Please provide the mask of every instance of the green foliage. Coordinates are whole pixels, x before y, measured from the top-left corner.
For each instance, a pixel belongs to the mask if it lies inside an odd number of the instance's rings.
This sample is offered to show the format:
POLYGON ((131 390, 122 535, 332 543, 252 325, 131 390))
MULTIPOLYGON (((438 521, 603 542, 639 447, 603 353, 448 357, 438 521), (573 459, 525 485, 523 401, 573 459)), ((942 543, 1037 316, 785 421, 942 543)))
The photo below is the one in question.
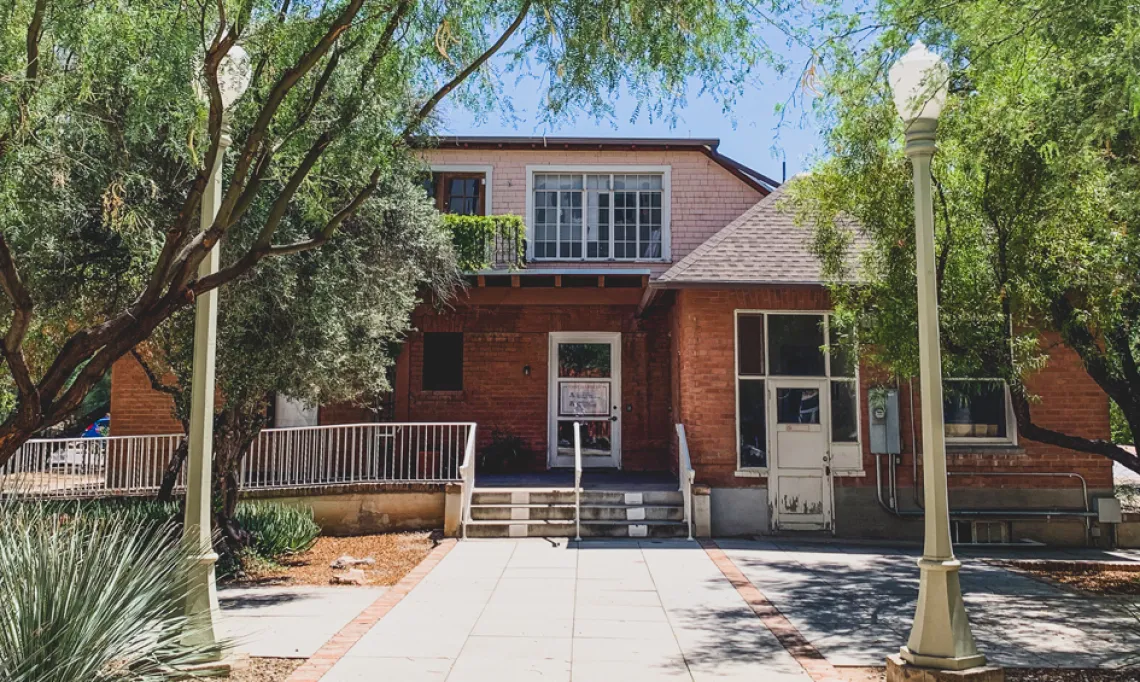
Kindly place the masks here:
POLYGON ((1118 405, 1114 401, 1110 401, 1110 420, 1112 439, 1114 443, 1127 445, 1131 445, 1135 443, 1133 434, 1123 412, 1118 405))
POLYGON ((288 555, 305 552, 312 547, 320 533, 320 526, 315 522, 312 508, 265 502, 248 502, 238 505, 236 519, 244 529, 253 535, 254 540, 250 548, 257 556, 272 561, 288 555))
MULTIPOLYGON (((1053 345, 1061 341, 1078 352, 1090 376, 1117 402, 1134 428, 1140 424, 1140 376, 1134 367, 1140 352, 1140 142, 1140 82, 1135 65, 1140 57, 1140 27, 1128 3, 1010 3, 997 0, 947 4, 929 0, 880 0, 869 14, 840 19, 835 30, 841 36, 820 53, 823 95, 815 105, 824 124, 828 156, 788 190, 802 220, 814 230, 816 252, 832 275, 842 274, 850 238, 837 228, 847 216, 862 224, 867 245, 858 264, 861 286, 835 287, 835 303, 858 328, 863 351, 901 377, 914 376, 917 367, 912 170, 903 153, 903 125, 895 111, 886 78, 888 68, 916 38, 943 55, 951 67, 950 96, 939 123, 937 152, 932 167, 944 376, 997 376, 1009 380, 1017 408, 1033 401, 1022 381, 1042 368, 1053 345)), ((1067 446, 1095 447, 1090 441, 1078 439, 1067 446)))
POLYGON ((512 215, 475 216, 448 214, 443 216, 445 227, 450 231, 456 254, 458 268, 465 272, 473 272, 486 269, 498 263, 504 263, 513 268, 525 263, 525 226, 521 217, 512 215))
POLYGON ((186 648, 181 642, 187 622, 182 614, 186 587, 183 574, 189 554, 179 541, 176 528, 168 523, 155 526, 152 532, 140 532, 134 518, 119 514, 87 514, 88 506, 74 506, 69 514, 36 503, 0 502, 0 598, 6 606, 0 610, 0 682, 73 682, 77 680, 137 682, 170 678, 177 669, 203 660, 210 650, 186 648))
POLYGON ((501 473, 514 472, 526 470, 532 466, 534 461, 534 454, 525 440, 517 435, 495 428, 491 433, 491 442, 479 452, 478 469, 488 473, 501 473))

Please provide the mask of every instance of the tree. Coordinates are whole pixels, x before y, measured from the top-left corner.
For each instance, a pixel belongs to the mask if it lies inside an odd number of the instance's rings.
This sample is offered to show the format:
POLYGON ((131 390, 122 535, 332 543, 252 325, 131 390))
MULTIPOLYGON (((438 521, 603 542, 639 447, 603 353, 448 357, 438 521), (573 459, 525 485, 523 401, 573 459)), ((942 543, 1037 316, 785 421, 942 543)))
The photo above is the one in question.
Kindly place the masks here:
POLYGON ((1089 375, 1117 405, 1133 433, 1140 424, 1140 273, 1140 79, 1134 66, 1140 54, 1140 28, 1126 3, 1003 2, 996 0, 962 3, 883 0, 870 18, 848 18, 840 36, 821 50, 824 95, 817 103, 826 131, 828 156, 789 190, 800 217, 814 229, 814 247, 831 275, 851 274, 845 256, 853 238, 837 218, 853 216, 863 227, 868 244, 859 263, 861 285, 833 287, 841 318, 871 356, 901 376, 915 376, 917 355, 913 212, 910 168, 902 153, 903 125, 893 108, 885 71, 917 37, 944 55, 951 67, 950 98, 940 120, 933 168, 939 300, 946 375, 1000 377, 1009 383, 1019 431, 1026 438, 1106 457, 1140 471, 1140 458, 1115 444, 1041 426, 1033 420, 1034 397, 1024 381, 1047 362, 1049 346, 1060 341, 1078 353, 1089 375))
POLYGON ((580 111, 605 116, 617 91, 629 91, 659 114, 683 101, 687 79, 696 74, 728 103, 760 60, 777 58, 752 29, 753 21, 785 9, 781 0, 768 7, 726 0, 377 0, 248 0, 61 3, 57 0, 7 0, 0 10, 0 213, 0 313, 9 320, 1 348, 10 375, 0 378, 15 398, 0 427, 0 466, 33 434, 66 418, 114 363, 200 294, 244 276, 267 259, 301 254, 329 242, 415 154, 409 142, 430 129, 435 109, 449 94, 479 111, 505 105, 498 72, 489 65, 498 53, 510 68, 544 73, 549 117, 580 111), (233 144, 220 211, 207 230, 197 230, 198 207, 225 129, 217 75, 223 56, 238 42, 252 55, 253 84, 232 113, 233 144), (215 275, 198 279, 198 264, 217 243, 225 245, 226 259, 215 275))
MULTIPOLYGON (((217 363, 219 401, 214 419, 214 487, 221 504, 216 517, 225 537, 237 547, 247 538, 233 521, 238 499, 238 473, 242 460, 266 423, 273 394, 283 394, 312 405, 349 401, 366 404, 389 390, 387 375, 414 308, 425 292, 444 302, 450 297, 459 277, 450 232, 409 174, 382 179, 382 188, 324 247, 289 258, 272 260, 227 287, 219 313, 217 363)), ((188 431, 193 359, 194 316, 191 310, 182 310, 166 322, 136 354, 155 388, 173 395, 175 415, 188 431)), ((169 495, 186 454, 185 441, 172 461, 164 481, 164 494, 169 495)))

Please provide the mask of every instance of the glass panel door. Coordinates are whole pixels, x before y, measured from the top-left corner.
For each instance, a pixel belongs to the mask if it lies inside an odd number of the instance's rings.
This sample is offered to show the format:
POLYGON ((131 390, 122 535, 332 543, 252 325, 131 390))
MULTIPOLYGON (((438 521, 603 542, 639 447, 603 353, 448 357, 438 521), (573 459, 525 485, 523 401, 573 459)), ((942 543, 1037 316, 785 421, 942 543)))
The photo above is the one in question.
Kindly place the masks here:
POLYGON ((593 467, 618 467, 619 460, 620 373, 619 369, 620 335, 615 333, 599 333, 583 334, 551 333, 551 398, 550 409, 552 444, 551 466, 574 466, 574 423, 579 422, 583 465, 593 467))

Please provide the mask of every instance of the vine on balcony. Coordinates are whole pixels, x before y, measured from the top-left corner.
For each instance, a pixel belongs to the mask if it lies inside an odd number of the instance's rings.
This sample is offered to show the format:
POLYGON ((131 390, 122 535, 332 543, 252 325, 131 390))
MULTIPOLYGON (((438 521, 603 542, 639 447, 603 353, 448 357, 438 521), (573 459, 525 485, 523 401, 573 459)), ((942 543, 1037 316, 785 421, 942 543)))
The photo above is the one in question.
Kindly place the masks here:
POLYGON ((446 214, 442 218, 451 233, 461 271, 472 272, 493 268, 519 269, 525 266, 525 227, 521 217, 514 215, 478 216, 446 214))

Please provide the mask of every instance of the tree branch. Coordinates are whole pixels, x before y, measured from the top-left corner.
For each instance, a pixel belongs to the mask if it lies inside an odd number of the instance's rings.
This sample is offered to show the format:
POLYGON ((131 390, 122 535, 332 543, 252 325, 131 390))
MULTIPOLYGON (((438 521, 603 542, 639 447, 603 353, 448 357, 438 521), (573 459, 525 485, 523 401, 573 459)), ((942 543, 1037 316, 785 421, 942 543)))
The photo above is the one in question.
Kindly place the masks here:
POLYGON ((521 25, 527 15, 532 4, 532 0, 526 0, 517 16, 495 43, 452 79, 443 86, 425 102, 406 127, 402 135, 403 139, 407 140, 411 138, 419 127, 443 98, 464 81, 502 48, 502 47, 521 25))
POLYGON ((27 409, 38 408, 38 392, 30 374, 23 351, 23 341, 33 316, 35 305, 14 261, 7 240, 0 233, 0 286, 12 304, 12 318, 3 340, 3 353, 16 385, 20 401, 27 409))
POLYGON ((1085 453, 1101 455, 1121 464, 1134 471, 1140 472, 1140 456, 1124 449, 1109 441, 1098 439, 1091 439, 1075 436, 1039 426, 1032 421, 1030 405, 1023 386, 1011 384, 1010 394, 1017 422, 1019 434, 1031 440, 1085 453))

